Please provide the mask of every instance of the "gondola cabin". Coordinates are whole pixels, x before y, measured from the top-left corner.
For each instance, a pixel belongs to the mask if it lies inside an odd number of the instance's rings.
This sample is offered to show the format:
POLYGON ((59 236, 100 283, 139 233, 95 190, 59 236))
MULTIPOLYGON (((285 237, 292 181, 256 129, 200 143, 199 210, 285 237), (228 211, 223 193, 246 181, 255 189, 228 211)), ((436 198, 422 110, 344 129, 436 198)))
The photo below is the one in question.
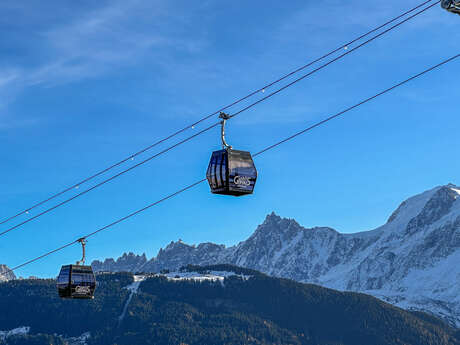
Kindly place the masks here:
POLYGON ((212 193, 226 195, 240 196, 253 193, 257 177, 257 172, 250 153, 246 151, 233 150, 229 148, 213 152, 211 157, 206 176, 212 193))
POLYGON ((460 0, 442 0, 441 3, 441 7, 450 12, 460 15, 460 0))
POLYGON ((62 267, 57 280, 57 287, 60 298, 79 299, 93 299, 96 286, 96 279, 91 266, 77 265, 66 265, 62 267))

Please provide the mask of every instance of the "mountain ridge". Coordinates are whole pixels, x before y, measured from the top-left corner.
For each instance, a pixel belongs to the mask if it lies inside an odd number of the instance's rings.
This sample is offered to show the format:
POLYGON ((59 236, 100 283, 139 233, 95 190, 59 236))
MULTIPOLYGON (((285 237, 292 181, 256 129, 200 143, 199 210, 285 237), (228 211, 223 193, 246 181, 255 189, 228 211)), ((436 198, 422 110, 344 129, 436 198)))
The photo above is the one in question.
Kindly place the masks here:
MULTIPOLYGON (((145 272, 158 272, 163 269, 177 269, 188 264, 203 265, 226 263, 258 270, 273 276, 292 279, 297 281, 316 284, 343 291, 352 291, 368 293, 403 308, 430 312, 443 318, 453 325, 460 327, 460 293, 456 287, 460 286, 460 231, 460 187, 453 184, 439 186, 407 199, 393 212, 384 225, 372 230, 350 234, 343 234, 329 227, 304 228, 293 219, 282 218, 272 212, 248 239, 230 247, 209 243, 189 245, 181 241, 172 242, 149 261, 143 256, 130 255, 130 266, 145 272)), ((101 262, 93 261, 94 270, 124 270, 125 266, 110 265, 114 260, 101 262)))
POLYGON ((9 267, 3 264, 0 264, 0 283, 15 279, 16 279, 14 272, 10 271, 9 267), (6 272, 8 273, 5 273, 6 272))

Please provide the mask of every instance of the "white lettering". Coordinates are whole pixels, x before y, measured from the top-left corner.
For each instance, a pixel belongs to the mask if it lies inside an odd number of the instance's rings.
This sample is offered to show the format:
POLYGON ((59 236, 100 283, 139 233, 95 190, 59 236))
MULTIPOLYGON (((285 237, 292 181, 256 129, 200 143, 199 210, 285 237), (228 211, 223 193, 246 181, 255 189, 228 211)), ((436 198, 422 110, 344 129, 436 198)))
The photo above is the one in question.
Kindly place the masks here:
POLYGON ((249 177, 245 176, 238 176, 238 175, 234 177, 234 183, 237 185, 249 186, 250 184, 250 182, 249 177))
POLYGON ((76 286, 75 289, 75 293, 80 294, 89 294, 91 293, 90 288, 89 286, 76 286))

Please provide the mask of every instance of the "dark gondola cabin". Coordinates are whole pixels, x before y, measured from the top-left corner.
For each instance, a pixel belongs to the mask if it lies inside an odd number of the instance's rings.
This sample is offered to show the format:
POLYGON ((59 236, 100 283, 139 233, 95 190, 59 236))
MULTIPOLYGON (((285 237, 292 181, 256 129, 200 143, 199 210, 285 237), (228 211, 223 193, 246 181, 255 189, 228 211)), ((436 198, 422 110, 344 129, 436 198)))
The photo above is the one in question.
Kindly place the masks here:
POLYGON ((212 193, 217 194, 240 196, 253 193, 257 177, 257 172, 250 153, 245 151, 234 150, 230 148, 213 152, 211 157, 206 176, 212 193))
POLYGON ((91 266, 77 265, 66 265, 62 267, 57 280, 57 287, 60 298, 83 299, 90 299, 94 298, 94 293, 96 286, 96 280, 91 266))
POLYGON ((442 0, 441 3, 442 8, 450 12, 460 15, 460 0, 442 0))

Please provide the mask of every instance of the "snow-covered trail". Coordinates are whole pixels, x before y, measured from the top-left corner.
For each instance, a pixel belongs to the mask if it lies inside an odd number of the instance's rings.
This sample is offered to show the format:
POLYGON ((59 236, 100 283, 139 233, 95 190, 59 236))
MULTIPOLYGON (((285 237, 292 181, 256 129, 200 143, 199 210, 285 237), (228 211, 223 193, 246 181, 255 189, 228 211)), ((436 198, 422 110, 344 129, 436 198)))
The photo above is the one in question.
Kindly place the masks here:
POLYGON ((131 292, 124 306, 122 313, 119 317, 119 327, 126 314, 129 305, 131 301, 134 294, 137 293, 138 289, 139 289, 140 283, 146 279, 146 276, 140 275, 135 275, 134 278, 134 282, 131 284, 125 287, 127 289, 131 292))

